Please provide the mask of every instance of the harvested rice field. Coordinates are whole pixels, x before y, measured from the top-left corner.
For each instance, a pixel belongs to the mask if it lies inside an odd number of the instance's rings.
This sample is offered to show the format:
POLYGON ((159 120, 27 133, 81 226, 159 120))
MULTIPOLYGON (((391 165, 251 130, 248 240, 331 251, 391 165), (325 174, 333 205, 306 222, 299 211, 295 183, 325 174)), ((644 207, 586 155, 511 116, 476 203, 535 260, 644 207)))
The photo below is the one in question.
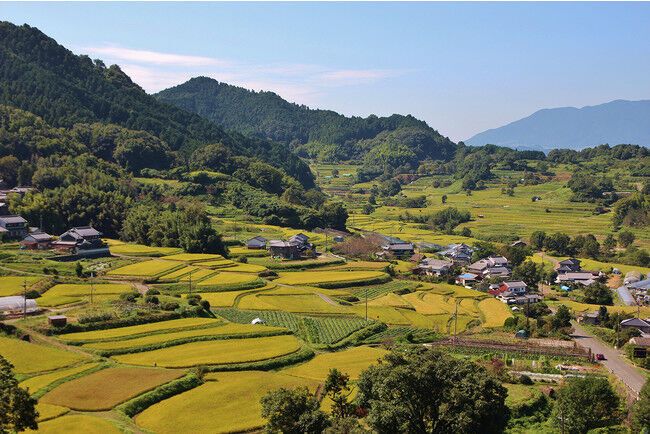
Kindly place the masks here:
POLYGON ((208 365, 242 363, 259 361, 273 358, 289 354, 299 350, 301 346, 299 341, 292 335, 277 336, 243 339, 234 339, 194 342, 156 350, 138 353, 113 356, 114 359, 120 363, 144 366, 155 366, 173 368, 185 368, 200 365, 208 365))
POLYGON ((306 386, 314 393, 318 383, 314 381, 271 372, 251 371, 229 372, 208 374, 205 378, 207 382, 196 388, 170 398, 150 407, 135 417, 136 424, 142 428, 161 434, 185 432, 200 433, 231 432, 248 431, 261 428, 265 422, 260 415, 261 411, 260 399, 269 391, 283 387, 292 389, 299 386, 306 386))
POLYGON ((102 341, 131 337, 153 333, 162 333, 166 332, 192 328, 201 328, 215 326, 221 324, 221 321, 209 318, 184 318, 180 319, 150 323, 133 326, 102 330, 72 333, 59 335, 59 338, 66 341, 77 342, 102 341))
POLYGON ((121 367, 103 369, 97 372, 62 384, 46 394, 39 401, 43 403, 62 406, 75 410, 86 411, 93 411, 108 410, 121 403, 184 375, 183 371, 156 369, 121 367))
POLYGON ((20 383, 20 387, 28 389, 31 394, 33 394, 46 387, 58 381, 66 378, 98 367, 101 363, 89 363, 70 368, 58 370, 54 372, 42 375, 32 377, 20 383))
POLYGON ((35 373, 57 369, 72 365, 87 359, 88 357, 81 354, 63 350, 55 347, 36 344, 20 340, 0 336, 0 354, 14 366, 14 372, 21 374, 35 373))
POLYGON ((326 353, 320 354, 311 360, 301 365, 290 368, 279 372, 289 375, 320 381, 324 381, 332 368, 336 368, 345 374, 349 375, 351 380, 357 380, 361 372, 371 365, 376 364, 377 360, 387 354, 388 351, 381 349, 363 346, 332 353, 326 353))

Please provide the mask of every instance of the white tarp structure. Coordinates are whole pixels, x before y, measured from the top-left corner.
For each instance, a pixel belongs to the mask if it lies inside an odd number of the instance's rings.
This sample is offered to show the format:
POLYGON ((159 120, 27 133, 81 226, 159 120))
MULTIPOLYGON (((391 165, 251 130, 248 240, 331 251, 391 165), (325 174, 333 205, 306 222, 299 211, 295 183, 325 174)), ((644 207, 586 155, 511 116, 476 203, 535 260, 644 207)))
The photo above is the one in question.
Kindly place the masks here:
POLYGON ((38 312, 38 306, 35 300, 31 299, 24 300, 26 299, 21 296, 10 296, 8 297, 0 297, 0 313, 6 315, 15 314, 19 314, 24 312, 26 307, 26 312, 29 313, 38 312))

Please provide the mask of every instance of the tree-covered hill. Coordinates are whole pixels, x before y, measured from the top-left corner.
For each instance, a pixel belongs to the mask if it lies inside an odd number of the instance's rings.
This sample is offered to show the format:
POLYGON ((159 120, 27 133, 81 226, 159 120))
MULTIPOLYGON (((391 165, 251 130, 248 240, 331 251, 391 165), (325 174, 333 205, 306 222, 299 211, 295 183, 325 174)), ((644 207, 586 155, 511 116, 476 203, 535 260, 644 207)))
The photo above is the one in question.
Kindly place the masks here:
POLYGON ((19 26, 6 22, 0 23, 0 103, 33 113, 52 126, 70 128, 79 123, 91 124, 95 123, 112 124, 132 130, 144 131, 166 143, 180 161, 197 149, 209 144, 219 143, 229 149, 233 154, 260 160, 280 168, 309 188, 313 186, 313 177, 308 167, 284 145, 255 138, 249 138, 235 132, 228 132, 197 115, 159 101, 146 93, 115 65, 107 67, 99 60, 92 61, 88 56, 77 56, 37 29, 27 25, 19 26))
POLYGON ((366 118, 356 117, 347 117, 330 110, 311 109, 305 106, 288 102, 273 92, 257 92, 219 82, 211 78, 197 77, 177 86, 162 91, 154 96, 158 99, 197 114, 229 130, 235 130, 245 134, 291 145, 302 156, 327 161, 356 160, 361 161, 370 150, 387 142, 394 146, 407 147, 420 159, 452 159, 455 147, 453 142, 413 116, 393 115, 389 117, 379 117, 372 115, 366 118))

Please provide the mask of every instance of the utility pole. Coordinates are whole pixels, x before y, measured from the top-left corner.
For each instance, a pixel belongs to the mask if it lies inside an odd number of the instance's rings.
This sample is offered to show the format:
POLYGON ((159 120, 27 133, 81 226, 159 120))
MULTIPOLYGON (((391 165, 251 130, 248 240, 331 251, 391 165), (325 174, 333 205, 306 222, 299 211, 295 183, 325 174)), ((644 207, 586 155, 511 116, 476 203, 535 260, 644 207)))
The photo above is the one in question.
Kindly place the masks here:
POLYGON ((188 294, 191 294, 192 288, 192 275, 193 269, 191 272, 190 270, 189 277, 189 287, 188 294))
POLYGON ((367 323, 368 317, 368 288, 366 284, 365 289, 365 319, 367 323))
POLYGON ((24 303, 23 316, 24 320, 26 318, 27 308, 26 304, 27 298, 27 290, 26 277, 24 277, 23 287, 24 303))
POLYGON ((456 343, 457 337, 457 322, 458 314, 457 316, 458 306, 460 300, 457 299, 455 305, 455 311, 454 315, 455 319, 454 332, 454 343, 456 343))
POLYGON ((616 317, 617 325, 617 336, 616 347, 618 350, 620 344, 619 340, 620 332, 619 334, 620 326, 619 328, 620 322, 620 317, 617 313, 617 319, 616 317))
POLYGON ((93 272, 91 272, 90 277, 90 296, 91 306, 93 303, 93 293, 94 289, 93 284, 93 272))

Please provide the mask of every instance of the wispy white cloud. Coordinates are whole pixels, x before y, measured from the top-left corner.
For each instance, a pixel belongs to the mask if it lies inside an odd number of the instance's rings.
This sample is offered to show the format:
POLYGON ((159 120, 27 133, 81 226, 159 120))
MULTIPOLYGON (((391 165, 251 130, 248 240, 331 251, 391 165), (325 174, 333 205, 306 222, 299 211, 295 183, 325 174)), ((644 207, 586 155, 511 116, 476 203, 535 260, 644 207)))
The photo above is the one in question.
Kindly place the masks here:
POLYGON ((105 46, 103 47, 83 47, 82 50, 96 54, 110 57, 110 58, 140 63, 162 65, 184 66, 188 67, 225 65, 229 62, 209 57, 195 56, 166 53, 146 50, 140 50, 132 49, 116 46, 105 46))
POLYGON ((104 58, 107 63, 118 63, 125 73, 148 92, 153 93, 182 83, 193 77, 200 76, 207 76, 220 81, 257 91, 263 90, 272 91, 289 100, 305 104, 316 103, 316 98, 326 88, 365 84, 406 73, 406 71, 375 69, 335 69, 322 65, 294 63, 276 63, 260 64, 235 60, 133 49, 112 45, 79 47, 77 51, 104 58))

